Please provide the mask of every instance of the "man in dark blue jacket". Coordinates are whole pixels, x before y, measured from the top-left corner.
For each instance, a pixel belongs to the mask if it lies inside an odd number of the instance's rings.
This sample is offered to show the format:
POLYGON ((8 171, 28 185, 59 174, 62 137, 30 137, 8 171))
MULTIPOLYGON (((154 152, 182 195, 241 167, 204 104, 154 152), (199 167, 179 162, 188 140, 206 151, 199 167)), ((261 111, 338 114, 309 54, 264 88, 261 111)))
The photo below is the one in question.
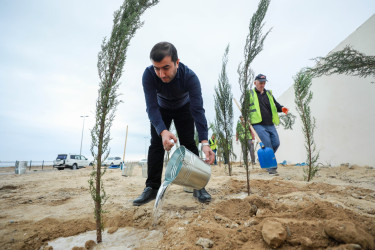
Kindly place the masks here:
MULTIPOLYGON (((199 139, 202 145, 202 150, 207 158, 206 162, 210 164, 213 162, 215 156, 208 143, 208 130, 203 103, 200 83, 196 74, 178 59, 177 51, 173 44, 166 42, 160 42, 153 47, 150 53, 150 57, 152 65, 146 68, 143 75, 142 82, 145 96, 147 111, 151 124, 151 143, 148 153, 148 177, 146 181, 146 187, 141 195, 133 201, 133 205, 138 206, 142 205, 156 198, 157 193, 160 186, 163 167, 163 161, 165 150, 169 151, 177 141, 176 136, 168 130, 173 119, 179 138, 181 144, 198 156, 198 149, 195 143, 194 136, 194 123, 197 128, 199 139)), ((201 202, 209 202, 211 197, 204 188, 200 190, 194 190, 193 195, 201 202)))

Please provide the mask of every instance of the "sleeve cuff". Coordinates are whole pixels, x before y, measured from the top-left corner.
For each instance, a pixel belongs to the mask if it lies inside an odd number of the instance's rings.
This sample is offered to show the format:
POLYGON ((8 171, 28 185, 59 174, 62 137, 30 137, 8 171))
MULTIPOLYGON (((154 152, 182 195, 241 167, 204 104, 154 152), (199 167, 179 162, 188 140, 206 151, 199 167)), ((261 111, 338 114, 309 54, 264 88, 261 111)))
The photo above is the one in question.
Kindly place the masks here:
POLYGON ((158 135, 160 136, 160 135, 163 130, 167 130, 166 126, 164 124, 160 124, 156 126, 154 125, 153 125, 155 128, 158 135))

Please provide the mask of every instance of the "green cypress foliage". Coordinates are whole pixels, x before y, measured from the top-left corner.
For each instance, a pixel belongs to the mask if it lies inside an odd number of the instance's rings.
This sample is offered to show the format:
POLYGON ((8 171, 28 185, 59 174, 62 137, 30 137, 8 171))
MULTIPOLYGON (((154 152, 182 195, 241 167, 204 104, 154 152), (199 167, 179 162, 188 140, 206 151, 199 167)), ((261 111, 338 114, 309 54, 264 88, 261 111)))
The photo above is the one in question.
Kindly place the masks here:
POLYGON ((311 110, 309 105, 313 97, 313 94, 310 90, 312 79, 312 75, 303 69, 297 73, 297 74, 294 78, 295 103, 302 122, 302 128, 305 140, 305 147, 307 154, 307 160, 308 170, 304 169, 305 175, 305 180, 310 181, 314 177, 318 170, 316 163, 319 157, 319 152, 316 152, 316 147, 314 139, 315 122, 315 118, 311 116, 311 110))
POLYGON ((97 237, 97 243, 102 242, 102 236, 103 224, 102 215, 103 211, 102 208, 107 198, 101 180, 102 175, 105 173, 101 171, 101 163, 109 154, 110 150, 108 146, 110 141, 110 131, 117 107, 121 101, 118 98, 119 79, 121 78, 126 58, 126 52, 131 39, 135 34, 136 30, 140 28, 144 23, 140 21, 140 17, 146 9, 158 3, 158 0, 125 0, 120 9, 114 12, 113 25, 111 35, 108 39, 104 38, 101 46, 101 50, 98 55, 98 60, 97 67, 100 80, 98 94, 98 98, 96 102, 96 121, 91 133, 92 140, 91 147, 91 152, 96 162, 97 168, 94 168, 89 180, 90 191, 95 204, 95 213, 97 237))
POLYGON ((354 49, 350 46, 346 46, 344 49, 332 53, 325 57, 318 57, 314 59, 317 63, 315 67, 306 69, 305 71, 300 71, 295 78, 295 94, 296 98, 295 101, 303 123, 303 130, 305 137, 306 144, 305 146, 308 153, 308 164, 309 168, 305 177, 308 181, 312 179, 315 174, 318 170, 318 167, 314 165, 317 161, 320 153, 315 154, 315 145, 313 139, 313 133, 315 126, 315 118, 311 122, 310 111, 308 104, 312 98, 312 93, 307 94, 309 88, 311 84, 311 77, 318 77, 323 75, 342 74, 357 76, 362 77, 375 76, 375 56, 369 56, 354 49), (297 95, 299 99, 297 101, 297 95), (296 93, 301 91, 301 93, 296 93))
POLYGON ((289 111, 288 114, 284 115, 280 115, 279 118, 280 116, 280 123, 284 128, 286 130, 290 129, 291 131, 293 126, 294 125, 296 116, 294 115, 289 111))
POLYGON ((214 96, 216 117, 215 122, 216 131, 218 131, 217 137, 218 141, 218 146, 221 150, 223 154, 224 159, 227 159, 228 165, 229 174, 231 177, 231 172, 232 170, 230 161, 230 157, 232 154, 233 149, 232 145, 233 127, 233 102, 232 104, 233 95, 231 91, 231 86, 228 79, 226 70, 226 66, 228 61, 229 45, 227 45, 222 61, 222 69, 218 80, 218 84, 215 88, 215 94, 214 96))
POLYGON ((314 59, 317 63, 315 67, 308 69, 314 77, 318 77, 323 75, 340 74, 352 75, 362 77, 375 76, 375 56, 368 56, 354 49, 347 45, 345 48, 339 51, 332 53, 325 57, 318 57, 314 59))
MULTIPOLYGON (((239 66, 237 71, 239 75, 239 83, 240 89, 242 93, 241 98, 241 111, 244 118, 245 123, 250 122, 249 109, 250 105, 249 100, 249 90, 251 89, 254 78, 254 73, 250 66, 253 61, 258 54, 263 50, 263 44, 271 29, 269 30, 263 35, 262 30, 264 25, 263 21, 264 19, 270 3, 270 0, 260 0, 258 7, 256 11, 253 15, 250 21, 249 28, 249 32, 246 38, 244 49, 244 60, 239 66)), ((248 195, 250 195, 249 166, 247 158, 246 159, 245 164, 247 176, 247 185, 248 195)), ((245 143, 245 151, 248 152, 248 147, 245 143)), ((246 142, 249 138, 245 138, 246 142)))
POLYGON ((245 137, 250 137, 250 135, 245 136, 245 132, 246 133, 250 134, 249 126, 243 125, 242 126, 241 119, 238 119, 236 127, 236 131, 238 138, 239 142, 240 142, 242 154, 243 156, 244 162, 247 161, 248 153, 249 152, 243 152, 246 143, 248 142, 245 142, 245 137))

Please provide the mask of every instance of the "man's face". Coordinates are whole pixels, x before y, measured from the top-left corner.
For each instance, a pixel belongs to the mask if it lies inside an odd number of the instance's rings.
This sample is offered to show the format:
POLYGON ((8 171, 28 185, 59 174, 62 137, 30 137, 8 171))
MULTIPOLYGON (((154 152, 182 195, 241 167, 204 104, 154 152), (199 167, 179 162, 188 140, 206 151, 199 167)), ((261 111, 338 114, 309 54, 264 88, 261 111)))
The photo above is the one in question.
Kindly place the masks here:
POLYGON ((266 82, 265 81, 263 82, 258 81, 260 80, 256 80, 254 83, 257 90, 261 93, 263 93, 265 86, 266 82))
POLYGON ((156 74, 164 83, 168 83, 174 79, 176 75, 179 63, 179 59, 174 63, 171 58, 171 56, 165 56, 160 62, 156 62, 152 60, 151 60, 156 74))

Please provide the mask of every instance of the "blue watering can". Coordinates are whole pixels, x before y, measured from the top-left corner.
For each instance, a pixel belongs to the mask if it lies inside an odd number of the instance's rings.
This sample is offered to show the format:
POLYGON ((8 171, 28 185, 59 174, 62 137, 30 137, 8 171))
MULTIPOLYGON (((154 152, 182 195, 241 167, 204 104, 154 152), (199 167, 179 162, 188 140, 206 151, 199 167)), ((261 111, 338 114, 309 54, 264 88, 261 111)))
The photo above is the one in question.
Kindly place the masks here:
POLYGON ((277 167, 277 163, 276 158, 274 152, 271 148, 267 147, 266 148, 262 142, 260 142, 260 147, 261 147, 257 152, 258 157, 261 168, 273 168, 277 167))

